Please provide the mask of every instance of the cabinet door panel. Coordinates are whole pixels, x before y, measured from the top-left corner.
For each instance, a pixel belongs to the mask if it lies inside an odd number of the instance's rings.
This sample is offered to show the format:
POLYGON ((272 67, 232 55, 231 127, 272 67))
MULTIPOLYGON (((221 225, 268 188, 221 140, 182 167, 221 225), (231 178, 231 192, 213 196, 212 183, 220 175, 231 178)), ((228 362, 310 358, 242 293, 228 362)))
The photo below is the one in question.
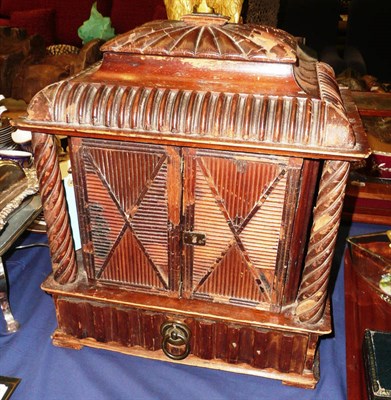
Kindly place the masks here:
POLYGON ((282 219, 291 220, 284 215, 288 178, 291 184, 289 159, 282 157, 272 157, 218 152, 190 150, 184 150, 184 169, 185 191, 184 196, 185 230, 205 237, 205 245, 184 244, 185 259, 184 296, 208 299, 212 301, 238 303, 268 309, 275 303, 277 286, 276 275, 279 259, 284 253, 282 248, 287 227, 282 219))
POLYGON ((91 264, 88 269, 91 278, 99 281, 129 285, 134 288, 163 291, 178 289, 179 259, 171 256, 178 248, 179 227, 178 208, 181 194, 180 163, 179 149, 115 142, 106 142, 84 139, 82 144, 75 153, 76 164, 80 165, 83 176, 80 181, 85 187, 84 207, 80 207, 83 228, 87 234, 83 248, 86 255, 85 260, 91 264))

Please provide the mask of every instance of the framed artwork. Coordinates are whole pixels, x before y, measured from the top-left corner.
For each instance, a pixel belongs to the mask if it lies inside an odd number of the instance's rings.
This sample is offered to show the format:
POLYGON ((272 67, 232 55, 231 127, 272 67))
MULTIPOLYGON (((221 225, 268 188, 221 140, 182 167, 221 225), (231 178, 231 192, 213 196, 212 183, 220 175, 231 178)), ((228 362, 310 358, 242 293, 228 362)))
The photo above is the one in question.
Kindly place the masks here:
POLYGON ((20 379, 18 378, 10 377, 0 376, 0 400, 5 400, 9 399, 16 388, 20 381, 20 379))

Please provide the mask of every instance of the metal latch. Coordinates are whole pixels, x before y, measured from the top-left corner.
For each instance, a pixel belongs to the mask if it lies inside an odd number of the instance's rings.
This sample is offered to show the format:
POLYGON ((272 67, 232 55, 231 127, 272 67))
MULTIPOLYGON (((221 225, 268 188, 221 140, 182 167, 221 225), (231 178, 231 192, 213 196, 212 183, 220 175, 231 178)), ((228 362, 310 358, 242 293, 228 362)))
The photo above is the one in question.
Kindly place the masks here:
POLYGON ((189 231, 185 231, 183 234, 183 240, 185 244, 197 246, 204 246, 206 243, 206 236, 204 233, 189 231))

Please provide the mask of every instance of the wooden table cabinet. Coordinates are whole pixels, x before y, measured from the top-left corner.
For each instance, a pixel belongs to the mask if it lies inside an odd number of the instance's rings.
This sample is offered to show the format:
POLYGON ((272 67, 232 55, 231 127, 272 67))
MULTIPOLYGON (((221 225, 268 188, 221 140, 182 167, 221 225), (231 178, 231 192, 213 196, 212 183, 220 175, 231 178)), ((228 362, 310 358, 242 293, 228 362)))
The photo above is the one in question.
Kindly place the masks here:
POLYGON ((347 92, 342 100, 330 67, 313 60, 300 49, 291 35, 270 27, 227 23, 224 17, 208 14, 185 16, 182 21, 163 21, 148 23, 103 45, 103 62, 74 77, 46 88, 31 101, 28 116, 18 124, 33 131, 35 161, 39 177, 54 271, 42 288, 53 296, 59 324, 53 339, 57 345, 79 348, 85 345, 158 359, 277 378, 291 384, 313 388, 318 378, 317 347, 319 336, 331 332, 327 287, 350 161, 367 156, 366 137, 347 92), (82 247, 78 253, 74 251, 53 139, 54 134, 68 135, 77 203, 82 247))

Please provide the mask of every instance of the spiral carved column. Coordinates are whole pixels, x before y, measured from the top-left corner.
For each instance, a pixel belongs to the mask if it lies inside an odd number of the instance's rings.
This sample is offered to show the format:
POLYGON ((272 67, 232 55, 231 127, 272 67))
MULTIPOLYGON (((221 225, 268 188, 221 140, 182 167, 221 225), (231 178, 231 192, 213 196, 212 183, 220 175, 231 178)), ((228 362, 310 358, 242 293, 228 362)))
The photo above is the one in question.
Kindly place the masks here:
POLYGON ((303 322, 315 323, 319 322, 323 315, 326 302, 328 285, 331 267, 338 230, 342 211, 346 182, 348 177, 350 164, 345 161, 326 161, 324 165, 319 190, 317 202, 313 214, 313 221, 301 284, 297 298, 296 316, 303 322))
POLYGON ((71 283, 76 279, 77 273, 77 266, 69 219, 57 154, 57 149, 52 135, 40 133, 33 133, 32 142, 34 154, 34 158, 39 182, 44 215, 47 226, 47 231, 53 271, 55 281, 61 284, 71 283))

